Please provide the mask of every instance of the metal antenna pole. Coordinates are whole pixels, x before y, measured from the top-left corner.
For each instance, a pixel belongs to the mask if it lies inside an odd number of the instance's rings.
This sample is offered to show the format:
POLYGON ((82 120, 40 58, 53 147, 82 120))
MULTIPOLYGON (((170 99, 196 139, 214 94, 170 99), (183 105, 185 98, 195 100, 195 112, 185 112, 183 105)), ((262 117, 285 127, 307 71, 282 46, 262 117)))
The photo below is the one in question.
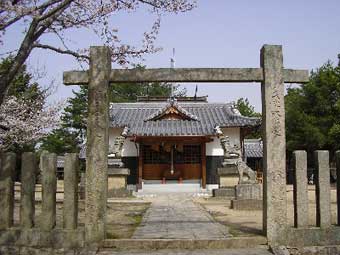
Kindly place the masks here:
MULTIPOLYGON (((175 48, 173 48, 172 57, 170 61, 171 61, 171 69, 174 69, 175 67, 175 48)), ((171 93, 170 97, 173 98, 174 96, 174 86, 173 88, 174 84, 172 82, 171 85, 171 93)))

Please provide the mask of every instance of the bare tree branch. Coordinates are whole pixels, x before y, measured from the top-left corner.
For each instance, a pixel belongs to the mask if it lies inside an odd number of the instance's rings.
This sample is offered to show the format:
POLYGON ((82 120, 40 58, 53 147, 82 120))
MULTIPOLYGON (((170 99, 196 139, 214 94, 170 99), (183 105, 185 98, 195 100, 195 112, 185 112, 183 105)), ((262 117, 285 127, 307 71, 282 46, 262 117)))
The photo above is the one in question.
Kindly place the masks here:
POLYGON ((39 22, 47 19, 58 13, 60 13, 60 11, 62 11, 66 9, 67 6, 71 4, 74 0, 64 0, 64 2, 55 7, 45 14, 39 17, 38 20, 39 22))
MULTIPOLYGON (((50 6, 62 1, 64 0, 49 0, 51 1, 47 1, 47 2, 33 8, 29 8, 21 14, 13 17, 14 18, 10 19, 2 24, 0 24, 0 31, 5 29, 23 18, 24 17, 29 15, 39 10, 44 10, 50 6)), ((12 3, 12 5, 16 5, 14 4, 12 3)), ((0 12, 1 14, 3 11, 0 12)))
POLYGON ((33 46, 34 48, 38 48, 51 50, 61 54, 70 55, 78 59, 89 60, 89 56, 77 53, 77 52, 70 50, 67 49, 67 50, 62 49, 48 45, 37 43, 36 42, 33 46))
POLYGON ((4 72, 0 73, 0 105, 2 104, 7 90, 21 66, 22 66, 30 54, 33 48, 47 49, 61 54, 70 55, 76 58, 79 62, 84 61, 88 61, 87 49, 80 49, 72 50, 67 47, 66 42, 66 34, 63 32, 69 29, 85 29, 94 33, 99 37, 103 44, 109 46, 113 54, 112 60, 117 63, 124 66, 131 63, 133 59, 140 59, 144 54, 153 53, 160 49, 154 46, 160 25, 160 17, 162 12, 175 13, 189 11, 195 6, 195 0, 88 0, 0 0, 0 44, 5 44, 5 31, 15 24, 24 21, 19 29, 25 34, 23 39, 10 67, 4 72), (141 47, 136 47, 136 42, 123 43, 118 36, 118 29, 113 26, 109 19, 121 11, 135 11, 143 5, 150 10, 152 15, 157 15, 156 19, 150 31, 144 33, 141 47), (62 44, 60 48, 42 42, 41 38, 47 33, 52 33, 61 40, 62 44))

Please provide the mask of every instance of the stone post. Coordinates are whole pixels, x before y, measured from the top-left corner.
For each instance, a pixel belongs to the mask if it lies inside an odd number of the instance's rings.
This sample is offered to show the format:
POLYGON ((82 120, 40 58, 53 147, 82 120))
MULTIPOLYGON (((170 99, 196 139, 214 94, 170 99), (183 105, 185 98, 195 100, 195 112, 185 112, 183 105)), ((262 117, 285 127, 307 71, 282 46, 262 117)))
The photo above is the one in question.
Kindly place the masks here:
POLYGON ((79 199, 84 200, 85 198, 85 194, 86 180, 86 176, 85 172, 81 172, 83 173, 80 173, 80 177, 79 192, 79 199))
POLYGON ((306 151, 294 151, 293 156, 295 174, 294 183, 294 226, 299 228, 308 226, 309 215, 308 210, 308 193, 307 170, 307 155, 306 151))
POLYGON ((336 166, 337 184, 337 223, 339 227, 340 225, 340 150, 336 151, 336 166))
POLYGON ((0 155, 1 159, 0 160, 0 214, 0 230, 4 230, 13 226, 14 201, 14 185, 13 178, 15 171, 16 161, 16 157, 15 153, 4 153, 0 155))
POLYGON ((49 231, 53 229, 56 224, 56 196, 57 182, 56 177, 57 159, 56 154, 52 153, 43 152, 40 159, 40 165, 42 173, 42 210, 40 220, 40 226, 41 230, 45 231, 49 231))
POLYGON ((86 183, 85 214, 85 231, 86 241, 90 244, 98 242, 105 238, 105 221, 106 213, 107 191, 108 152, 108 126, 109 120, 108 89, 111 67, 111 60, 110 49, 107 47, 91 47, 90 50, 89 91, 89 103, 87 128, 86 183))
POLYGON ((33 152, 24 152, 22 155, 21 178, 21 192, 20 215, 20 223, 22 228, 32 228, 34 223, 35 207, 35 190, 36 176, 37 168, 36 157, 33 152))
POLYGON ((331 223, 331 212, 330 189, 330 179, 329 156, 329 151, 315 151, 315 162, 316 180, 317 178, 316 187, 316 223, 318 227, 325 228, 330 227, 331 223))
POLYGON ((285 233, 287 221, 286 194, 286 165, 285 123, 284 94, 283 65, 282 46, 268 45, 264 45, 261 51, 261 66, 263 69, 263 81, 261 85, 262 99, 262 122, 263 134, 264 156, 263 160, 264 168, 263 199, 263 228, 268 240, 269 244, 274 246, 285 243, 285 233))
POLYGON ((74 153, 68 153, 65 155, 64 176, 64 193, 63 216, 63 227, 66 229, 77 229, 78 209, 78 181, 79 161, 78 154, 74 153))

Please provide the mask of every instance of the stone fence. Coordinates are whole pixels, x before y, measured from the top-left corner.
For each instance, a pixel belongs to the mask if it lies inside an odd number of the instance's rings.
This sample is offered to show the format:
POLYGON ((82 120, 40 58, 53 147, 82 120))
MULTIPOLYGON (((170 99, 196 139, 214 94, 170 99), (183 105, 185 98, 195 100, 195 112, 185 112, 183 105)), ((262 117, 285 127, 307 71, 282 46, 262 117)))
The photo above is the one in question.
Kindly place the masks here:
MULTIPOLYGON (((35 154, 28 152, 22 155, 20 210, 20 221, 18 226, 14 226, 14 186, 13 177, 15 169, 16 158, 14 153, 5 153, 0 156, 0 246, 12 245, 19 246, 58 248, 80 248, 86 245, 84 228, 78 226, 78 159, 77 154, 66 154, 65 163, 64 187, 65 191, 63 203, 63 228, 56 228, 56 195, 57 191, 56 168, 56 154, 42 153, 40 160, 40 165, 37 164, 35 154), (42 192, 40 221, 35 221, 35 192, 36 174, 38 166, 42 173, 42 192)), ((307 177, 307 153, 303 151, 296 151, 293 153, 294 163, 294 227, 287 227, 283 238, 285 245, 297 247, 320 245, 340 245, 340 181, 338 177, 337 182, 337 225, 331 225, 330 177, 329 164, 329 151, 315 151, 316 195, 316 226, 309 226, 308 182, 307 177)), ((336 155, 337 163, 336 167, 338 176, 340 176, 340 150, 336 155)))
MULTIPOLYGON (((331 201, 330 178, 329 155, 329 151, 315 151, 314 155, 315 159, 315 175, 316 186, 315 190, 316 194, 316 226, 309 226, 309 208, 308 191, 307 168, 307 155, 306 151, 296 151, 293 153, 294 169, 294 208, 294 228, 287 228, 285 239, 286 241, 284 245, 301 247, 306 246, 340 245, 340 178, 337 178, 337 225, 331 225, 331 201)), ((340 150, 336 154, 336 163, 337 175, 340 176, 340 150)))
POLYGON ((22 154, 21 181, 20 212, 20 221, 19 226, 14 226, 14 187, 13 176, 15 171, 16 157, 14 153, 5 153, 1 155, 0 164, 0 246, 13 245, 17 247, 23 247, 28 246, 32 247, 61 248, 82 248, 85 244, 85 236, 84 229, 78 227, 78 158, 77 154, 70 153, 65 155, 64 184, 63 219, 63 227, 59 229, 56 226, 56 192, 57 194, 56 163, 57 159, 56 154, 46 153, 42 153, 39 166, 36 161, 36 154, 29 152, 22 154), (35 194, 36 174, 38 166, 42 173, 42 188, 41 211, 39 221, 35 221, 35 194))

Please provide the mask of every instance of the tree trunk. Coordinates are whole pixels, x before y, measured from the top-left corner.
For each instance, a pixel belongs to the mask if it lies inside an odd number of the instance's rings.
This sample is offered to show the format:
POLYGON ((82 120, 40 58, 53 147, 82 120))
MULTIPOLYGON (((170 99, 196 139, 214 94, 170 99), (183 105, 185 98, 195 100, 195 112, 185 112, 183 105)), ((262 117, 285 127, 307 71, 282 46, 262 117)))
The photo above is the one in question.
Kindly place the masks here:
POLYGON ((36 19, 33 19, 26 34, 24 39, 21 44, 17 54, 14 59, 13 62, 9 68, 6 72, 0 74, 0 105, 2 104, 4 100, 7 93, 7 91, 11 83, 14 79, 20 69, 30 54, 33 48, 33 44, 39 37, 36 33, 39 23, 36 19))

